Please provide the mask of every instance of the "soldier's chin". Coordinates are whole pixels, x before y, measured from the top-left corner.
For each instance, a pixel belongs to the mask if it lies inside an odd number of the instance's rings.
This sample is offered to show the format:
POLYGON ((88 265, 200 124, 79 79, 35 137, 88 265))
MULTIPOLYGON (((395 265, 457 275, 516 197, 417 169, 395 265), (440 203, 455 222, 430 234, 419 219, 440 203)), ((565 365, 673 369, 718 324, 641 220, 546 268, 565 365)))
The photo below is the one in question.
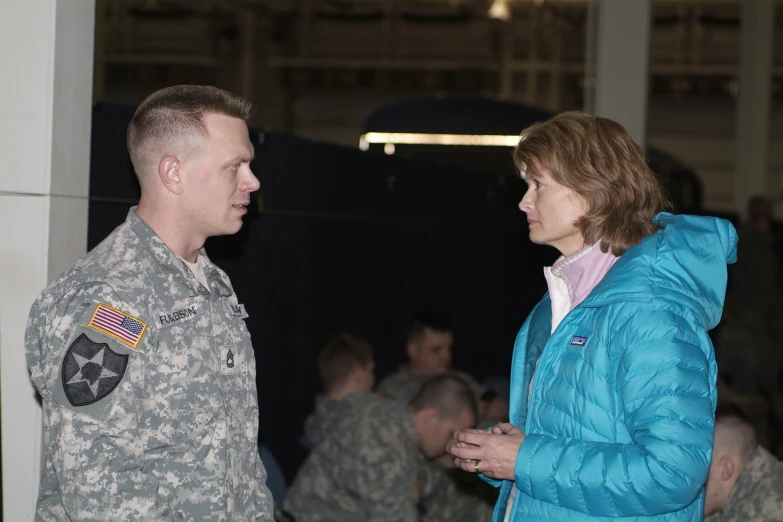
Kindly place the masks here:
POLYGON ((240 219, 237 223, 229 225, 225 227, 221 230, 212 235, 211 237, 222 236, 228 236, 233 235, 237 233, 241 230, 243 223, 240 219))

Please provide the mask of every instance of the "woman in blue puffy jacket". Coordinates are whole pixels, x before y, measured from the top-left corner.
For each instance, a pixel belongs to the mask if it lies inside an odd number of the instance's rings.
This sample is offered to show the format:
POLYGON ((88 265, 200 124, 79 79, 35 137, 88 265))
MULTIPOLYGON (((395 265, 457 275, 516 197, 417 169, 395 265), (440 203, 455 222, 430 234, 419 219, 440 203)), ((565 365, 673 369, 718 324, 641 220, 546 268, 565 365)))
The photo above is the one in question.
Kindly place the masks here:
POLYGON ((720 219, 664 213, 669 204, 637 145, 623 127, 610 120, 570 111, 528 128, 522 134, 513 157, 529 187, 518 207, 527 214, 531 241, 556 247, 563 256, 552 266, 544 269, 549 291, 528 316, 515 341, 511 372, 510 421, 486 431, 468 430, 457 432, 449 448, 460 468, 481 474, 487 481, 501 488, 493 518, 494 522, 610 520, 702 521, 705 483, 710 463, 716 401, 716 363, 708 333, 721 319, 727 279, 727 263, 735 262, 737 237, 731 224, 720 219))

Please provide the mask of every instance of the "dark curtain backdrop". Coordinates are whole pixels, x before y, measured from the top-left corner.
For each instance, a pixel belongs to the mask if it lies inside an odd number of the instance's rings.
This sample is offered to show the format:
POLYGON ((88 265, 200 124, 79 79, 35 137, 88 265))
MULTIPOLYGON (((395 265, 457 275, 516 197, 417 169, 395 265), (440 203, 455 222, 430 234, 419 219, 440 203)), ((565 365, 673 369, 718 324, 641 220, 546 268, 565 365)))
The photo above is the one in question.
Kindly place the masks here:
MULTIPOLYGON (((261 418, 260 437, 277 458, 290 481, 305 454, 299 443, 303 423, 319 390, 314 357, 331 334, 347 330, 366 337, 374 344, 378 377, 394 371, 405 360, 404 341, 407 318, 421 308, 438 310, 449 316, 455 327, 455 365, 480 379, 490 375, 508 376, 514 338, 525 317, 546 289, 541 267, 555 259, 556 251, 529 243, 524 215, 516 207, 523 190, 522 182, 512 176, 473 171, 311 142, 284 135, 251 132, 257 150, 253 168, 262 184, 240 234, 208 240, 207 250, 212 260, 229 274, 240 301, 245 304, 256 355, 261 418)), ((139 191, 125 147, 125 131, 134 107, 99 104, 94 108, 88 246, 92 248, 124 220, 129 208, 138 201, 139 191)))

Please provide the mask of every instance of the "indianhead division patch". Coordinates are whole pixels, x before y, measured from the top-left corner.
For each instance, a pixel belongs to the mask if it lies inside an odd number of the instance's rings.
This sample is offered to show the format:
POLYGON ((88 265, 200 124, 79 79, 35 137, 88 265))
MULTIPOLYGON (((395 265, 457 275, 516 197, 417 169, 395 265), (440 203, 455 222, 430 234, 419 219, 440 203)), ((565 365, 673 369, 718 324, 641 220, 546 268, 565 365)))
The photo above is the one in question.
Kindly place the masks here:
POLYGON ((147 327, 146 323, 117 309, 101 303, 97 306, 88 326, 111 336, 134 349, 136 349, 147 327))
POLYGON ((76 407, 89 405, 99 401, 111 393, 121 381, 127 368, 129 355, 113 352, 107 343, 95 343, 82 333, 71 345, 67 351, 62 366, 62 382, 65 394, 71 405, 76 407))

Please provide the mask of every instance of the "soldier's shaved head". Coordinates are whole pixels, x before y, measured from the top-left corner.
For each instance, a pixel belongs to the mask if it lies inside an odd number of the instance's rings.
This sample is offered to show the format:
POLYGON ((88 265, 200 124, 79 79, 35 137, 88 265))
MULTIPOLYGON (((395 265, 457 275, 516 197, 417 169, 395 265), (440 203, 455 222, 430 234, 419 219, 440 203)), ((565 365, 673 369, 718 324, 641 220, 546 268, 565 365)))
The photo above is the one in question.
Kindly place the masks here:
POLYGON ((165 155, 185 156, 196 151, 200 142, 209 136, 203 116, 212 113, 222 114, 248 121, 251 111, 251 104, 241 97, 212 86, 186 85, 178 85, 156 91, 142 102, 137 109, 129 125, 127 133, 127 147, 136 173, 143 190, 150 174, 155 172, 160 161, 165 155))
POLYGON ((411 400, 410 404, 413 411, 418 411, 429 408, 434 409, 444 418, 453 419, 459 416, 462 412, 467 411, 473 418, 478 419, 477 401, 472 391, 466 382, 460 378, 452 375, 445 375, 432 378, 426 382, 416 396, 411 400))
POLYGON ((757 436, 753 427, 743 413, 736 407, 732 405, 720 406, 716 412, 713 453, 706 485, 705 509, 704 514, 708 516, 723 510, 744 467, 758 446, 757 436))
POLYGON ((714 439, 714 448, 713 453, 728 453, 740 460, 742 463, 746 462, 758 445, 757 437, 753 427, 741 412, 733 408, 727 409, 721 408, 716 413, 716 419, 714 439))
POLYGON ((414 421, 418 435, 420 448, 425 455, 432 459, 440 457, 446 453, 446 446, 455 431, 474 427, 478 419, 477 402, 469 386, 461 378, 451 375, 445 375, 432 378, 426 382, 419 392, 412 400, 409 405, 414 421))

